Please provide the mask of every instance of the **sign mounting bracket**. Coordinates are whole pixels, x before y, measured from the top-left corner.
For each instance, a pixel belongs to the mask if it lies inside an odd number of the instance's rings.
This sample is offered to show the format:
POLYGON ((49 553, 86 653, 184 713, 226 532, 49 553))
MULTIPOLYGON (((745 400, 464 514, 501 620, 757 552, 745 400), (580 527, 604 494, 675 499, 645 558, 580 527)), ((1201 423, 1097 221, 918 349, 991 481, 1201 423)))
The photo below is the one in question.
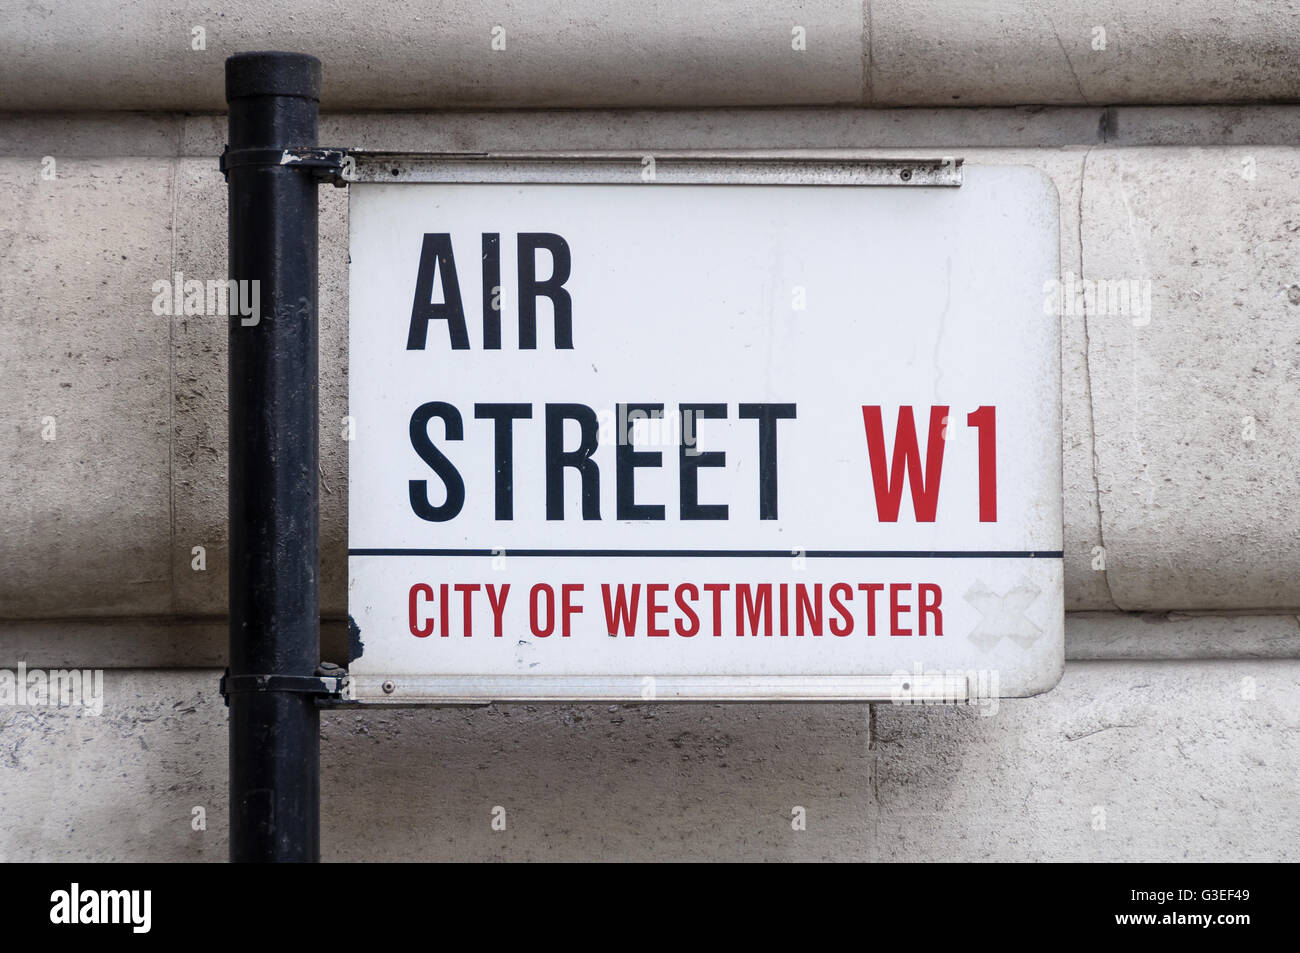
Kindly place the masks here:
POLYGON ((963 182, 963 159, 951 156, 933 158, 847 157, 823 153, 777 156, 689 151, 641 152, 415 153, 348 150, 349 170, 345 170, 346 181, 360 183, 486 183, 507 181, 555 184, 645 184, 838 185, 958 188, 963 182))

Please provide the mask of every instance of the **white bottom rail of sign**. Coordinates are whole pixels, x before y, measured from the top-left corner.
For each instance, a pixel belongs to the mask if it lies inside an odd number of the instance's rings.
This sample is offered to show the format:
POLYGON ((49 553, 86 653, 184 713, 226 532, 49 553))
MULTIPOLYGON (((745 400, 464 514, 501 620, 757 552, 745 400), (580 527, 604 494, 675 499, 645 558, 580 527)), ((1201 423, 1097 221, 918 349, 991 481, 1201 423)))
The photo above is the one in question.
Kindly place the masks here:
POLYGON ((421 705, 433 704, 478 705, 500 702, 625 702, 636 703, 678 701, 716 702, 761 700, 783 702, 833 701, 837 702, 970 703, 968 676, 964 673, 940 673, 844 676, 623 676, 404 676, 362 675, 349 678, 348 701, 370 704, 421 705))

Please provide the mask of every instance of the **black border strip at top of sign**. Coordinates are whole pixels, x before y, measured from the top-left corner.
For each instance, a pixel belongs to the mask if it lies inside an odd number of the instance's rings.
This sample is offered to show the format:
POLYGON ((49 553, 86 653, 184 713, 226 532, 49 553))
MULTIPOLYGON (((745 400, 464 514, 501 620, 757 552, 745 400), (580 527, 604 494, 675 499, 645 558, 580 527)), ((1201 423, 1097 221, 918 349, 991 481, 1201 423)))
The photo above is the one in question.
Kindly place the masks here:
POLYGON ((708 550, 682 549, 538 549, 372 548, 358 548, 348 550, 349 557, 400 556, 452 557, 493 557, 503 555, 523 557, 651 557, 696 558, 721 557, 756 558, 788 558, 793 555, 802 555, 811 558, 990 558, 1063 559, 1062 550, 989 551, 969 550, 935 551, 901 550, 708 550))

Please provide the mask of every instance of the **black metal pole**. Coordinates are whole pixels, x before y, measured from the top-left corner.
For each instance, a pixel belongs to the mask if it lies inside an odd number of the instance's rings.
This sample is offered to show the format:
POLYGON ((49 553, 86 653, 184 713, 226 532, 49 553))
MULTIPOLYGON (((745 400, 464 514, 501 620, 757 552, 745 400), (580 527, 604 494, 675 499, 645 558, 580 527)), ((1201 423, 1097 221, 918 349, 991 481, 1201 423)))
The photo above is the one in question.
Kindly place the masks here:
MULTIPOLYGON (((249 683, 247 676, 291 676, 264 684, 292 684, 293 677, 312 677, 319 663, 318 514, 317 182, 309 170, 265 160, 267 154, 240 150, 290 150, 316 147, 321 68, 317 58, 301 54, 266 52, 234 55, 226 61, 226 95, 229 106, 228 185, 229 209, 229 275, 232 280, 257 282, 258 320, 231 307, 229 344, 230 684, 249 683)), ((229 693, 230 857, 231 861, 319 861, 319 711, 312 693, 273 689, 229 693)))

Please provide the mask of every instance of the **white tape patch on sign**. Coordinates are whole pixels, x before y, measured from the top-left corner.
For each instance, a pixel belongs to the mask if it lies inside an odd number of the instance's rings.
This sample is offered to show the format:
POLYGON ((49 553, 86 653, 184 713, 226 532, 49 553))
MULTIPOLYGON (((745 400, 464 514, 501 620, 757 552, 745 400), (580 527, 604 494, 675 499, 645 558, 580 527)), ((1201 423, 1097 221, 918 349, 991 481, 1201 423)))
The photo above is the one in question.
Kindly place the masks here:
POLYGON ((408 703, 516 699, 741 699, 1023 696, 1052 688, 1064 668, 1059 318, 1043 297, 1059 273, 1057 194, 1048 180, 1027 167, 971 167, 960 188, 775 185, 467 183, 351 185, 349 605, 354 627, 353 691, 358 699, 408 703))

